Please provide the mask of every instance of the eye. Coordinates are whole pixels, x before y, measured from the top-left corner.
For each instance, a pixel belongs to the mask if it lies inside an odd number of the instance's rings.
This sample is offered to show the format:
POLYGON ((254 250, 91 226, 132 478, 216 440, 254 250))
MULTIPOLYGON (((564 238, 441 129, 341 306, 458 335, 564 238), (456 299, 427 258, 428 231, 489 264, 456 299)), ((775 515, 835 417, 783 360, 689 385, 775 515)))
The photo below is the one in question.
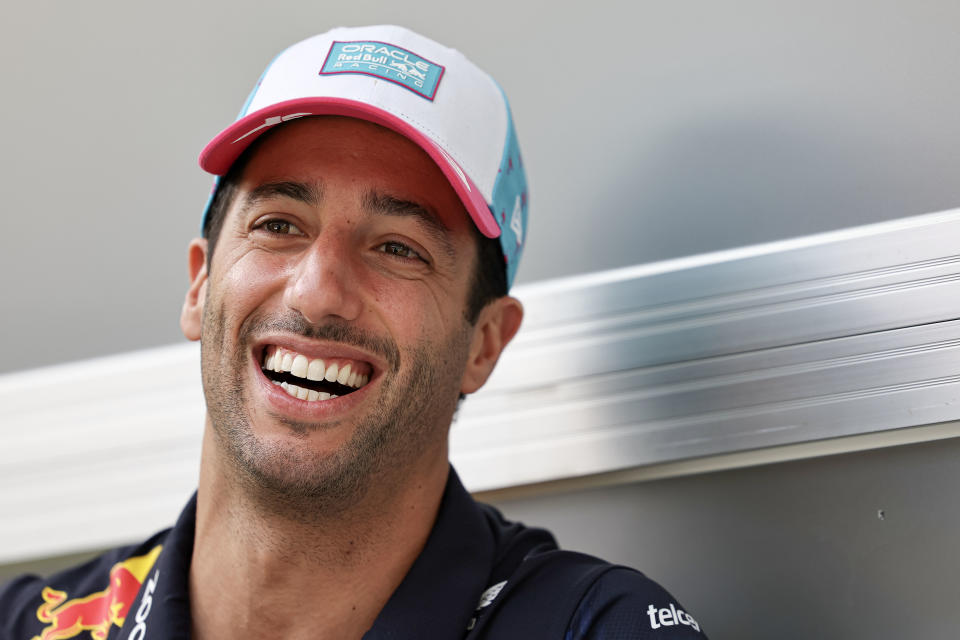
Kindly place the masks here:
POLYGON ((288 221, 280 219, 270 219, 260 224, 259 227, 272 234, 281 235, 304 235, 302 231, 295 225, 288 221))
POLYGON ((382 252, 385 253, 402 258, 418 260, 425 262, 424 258, 412 248, 402 243, 394 241, 388 241, 378 246, 377 249, 382 252))

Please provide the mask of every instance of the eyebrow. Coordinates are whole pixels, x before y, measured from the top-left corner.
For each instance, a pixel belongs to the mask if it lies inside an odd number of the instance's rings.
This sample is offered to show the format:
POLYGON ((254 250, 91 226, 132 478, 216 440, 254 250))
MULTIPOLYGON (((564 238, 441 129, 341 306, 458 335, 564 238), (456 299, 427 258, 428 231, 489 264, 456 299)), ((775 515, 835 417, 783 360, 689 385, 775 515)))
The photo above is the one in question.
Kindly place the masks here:
POLYGON ((456 256, 456 252, 450 237, 450 229, 434 214, 430 212, 427 208, 416 202, 405 200, 386 194, 373 191, 368 191, 363 198, 363 205, 365 210, 374 214, 389 216, 408 217, 415 219, 424 232, 440 245, 444 252, 453 260, 456 256))
POLYGON ((262 184, 254 188, 245 195, 241 210, 245 211, 263 201, 275 198, 287 198, 313 206, 318 206, 323 198, 323 183, 305 183, 293 181, 279 181, 262 184))

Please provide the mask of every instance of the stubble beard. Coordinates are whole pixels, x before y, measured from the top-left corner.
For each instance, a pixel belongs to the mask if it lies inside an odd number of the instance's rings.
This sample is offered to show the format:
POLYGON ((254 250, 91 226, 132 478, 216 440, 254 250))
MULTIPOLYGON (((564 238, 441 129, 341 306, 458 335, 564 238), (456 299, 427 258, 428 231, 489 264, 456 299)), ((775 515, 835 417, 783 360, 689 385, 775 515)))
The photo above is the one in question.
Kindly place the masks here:
POLYGON ((343 323, 311 325, 297 313, 280 319, 248 318, 240 327, 236 349, 225 362, 227 328, 223 306, 212 315, 210 305, 205 305, 202 347, 202 375, 207 408, 216 439, 246 497, 260 508, 308 525, 341 514, 362 501, 373 485, 386 486, 400 482, 420 457, 446 438, 459 390, 456 385, 462 375, 468 337, 464 330, 456 331, 441 344, 420 344, 402 355, 394 342, 373 336, 343 323), (373 405, 353 427, 349 441, 331 453, 309 449, 308 440, 312 433, 337 427, 336 423, 305 423, 277 417, 290 431, 295 440, 267 441, 257 436, 247 411, 246 379, 251 340, 269 330, 340 342, 379 354, 389 366, 378 382, 380 389, 373 405), (409 362, 405 373, 401 373, 401 359, 409 362))

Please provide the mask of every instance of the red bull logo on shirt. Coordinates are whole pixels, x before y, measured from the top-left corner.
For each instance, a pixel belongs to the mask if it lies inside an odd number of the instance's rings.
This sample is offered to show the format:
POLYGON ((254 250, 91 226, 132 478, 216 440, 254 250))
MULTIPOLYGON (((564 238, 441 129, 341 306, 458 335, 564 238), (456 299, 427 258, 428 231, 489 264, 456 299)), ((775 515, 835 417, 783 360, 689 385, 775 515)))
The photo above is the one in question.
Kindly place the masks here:
POLYGON ((80 597, 69 598, 66 592, 47 587, 41 592, 44 603, 37 610, 37 618, 48 625, 35 637, 30 640, 59 640, 76 637, 86 631, 93 640, 106 640, 112 625, 122 626, 146 576, 162 550, 162 546, 158 545, 145 555, 133 557, 115 564, 110 570, 108 586, 104 590, 80 597))

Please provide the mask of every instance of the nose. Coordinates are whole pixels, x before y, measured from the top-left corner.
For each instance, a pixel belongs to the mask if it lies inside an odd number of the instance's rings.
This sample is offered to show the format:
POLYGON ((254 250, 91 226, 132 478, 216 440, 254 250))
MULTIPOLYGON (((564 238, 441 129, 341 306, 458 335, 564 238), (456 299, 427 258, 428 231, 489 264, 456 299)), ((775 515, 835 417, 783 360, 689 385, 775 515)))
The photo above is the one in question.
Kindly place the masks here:
POLYGON ((317 324, 332 316, 347 320, 355 320, 360 316, 362 309, 362 298, 359 291, 355 262, 347 241, 334 235, 321 235, 308 248, 298 255, 284 294, 284 300, 287 306, 298 311, 310 322, 317 324))

